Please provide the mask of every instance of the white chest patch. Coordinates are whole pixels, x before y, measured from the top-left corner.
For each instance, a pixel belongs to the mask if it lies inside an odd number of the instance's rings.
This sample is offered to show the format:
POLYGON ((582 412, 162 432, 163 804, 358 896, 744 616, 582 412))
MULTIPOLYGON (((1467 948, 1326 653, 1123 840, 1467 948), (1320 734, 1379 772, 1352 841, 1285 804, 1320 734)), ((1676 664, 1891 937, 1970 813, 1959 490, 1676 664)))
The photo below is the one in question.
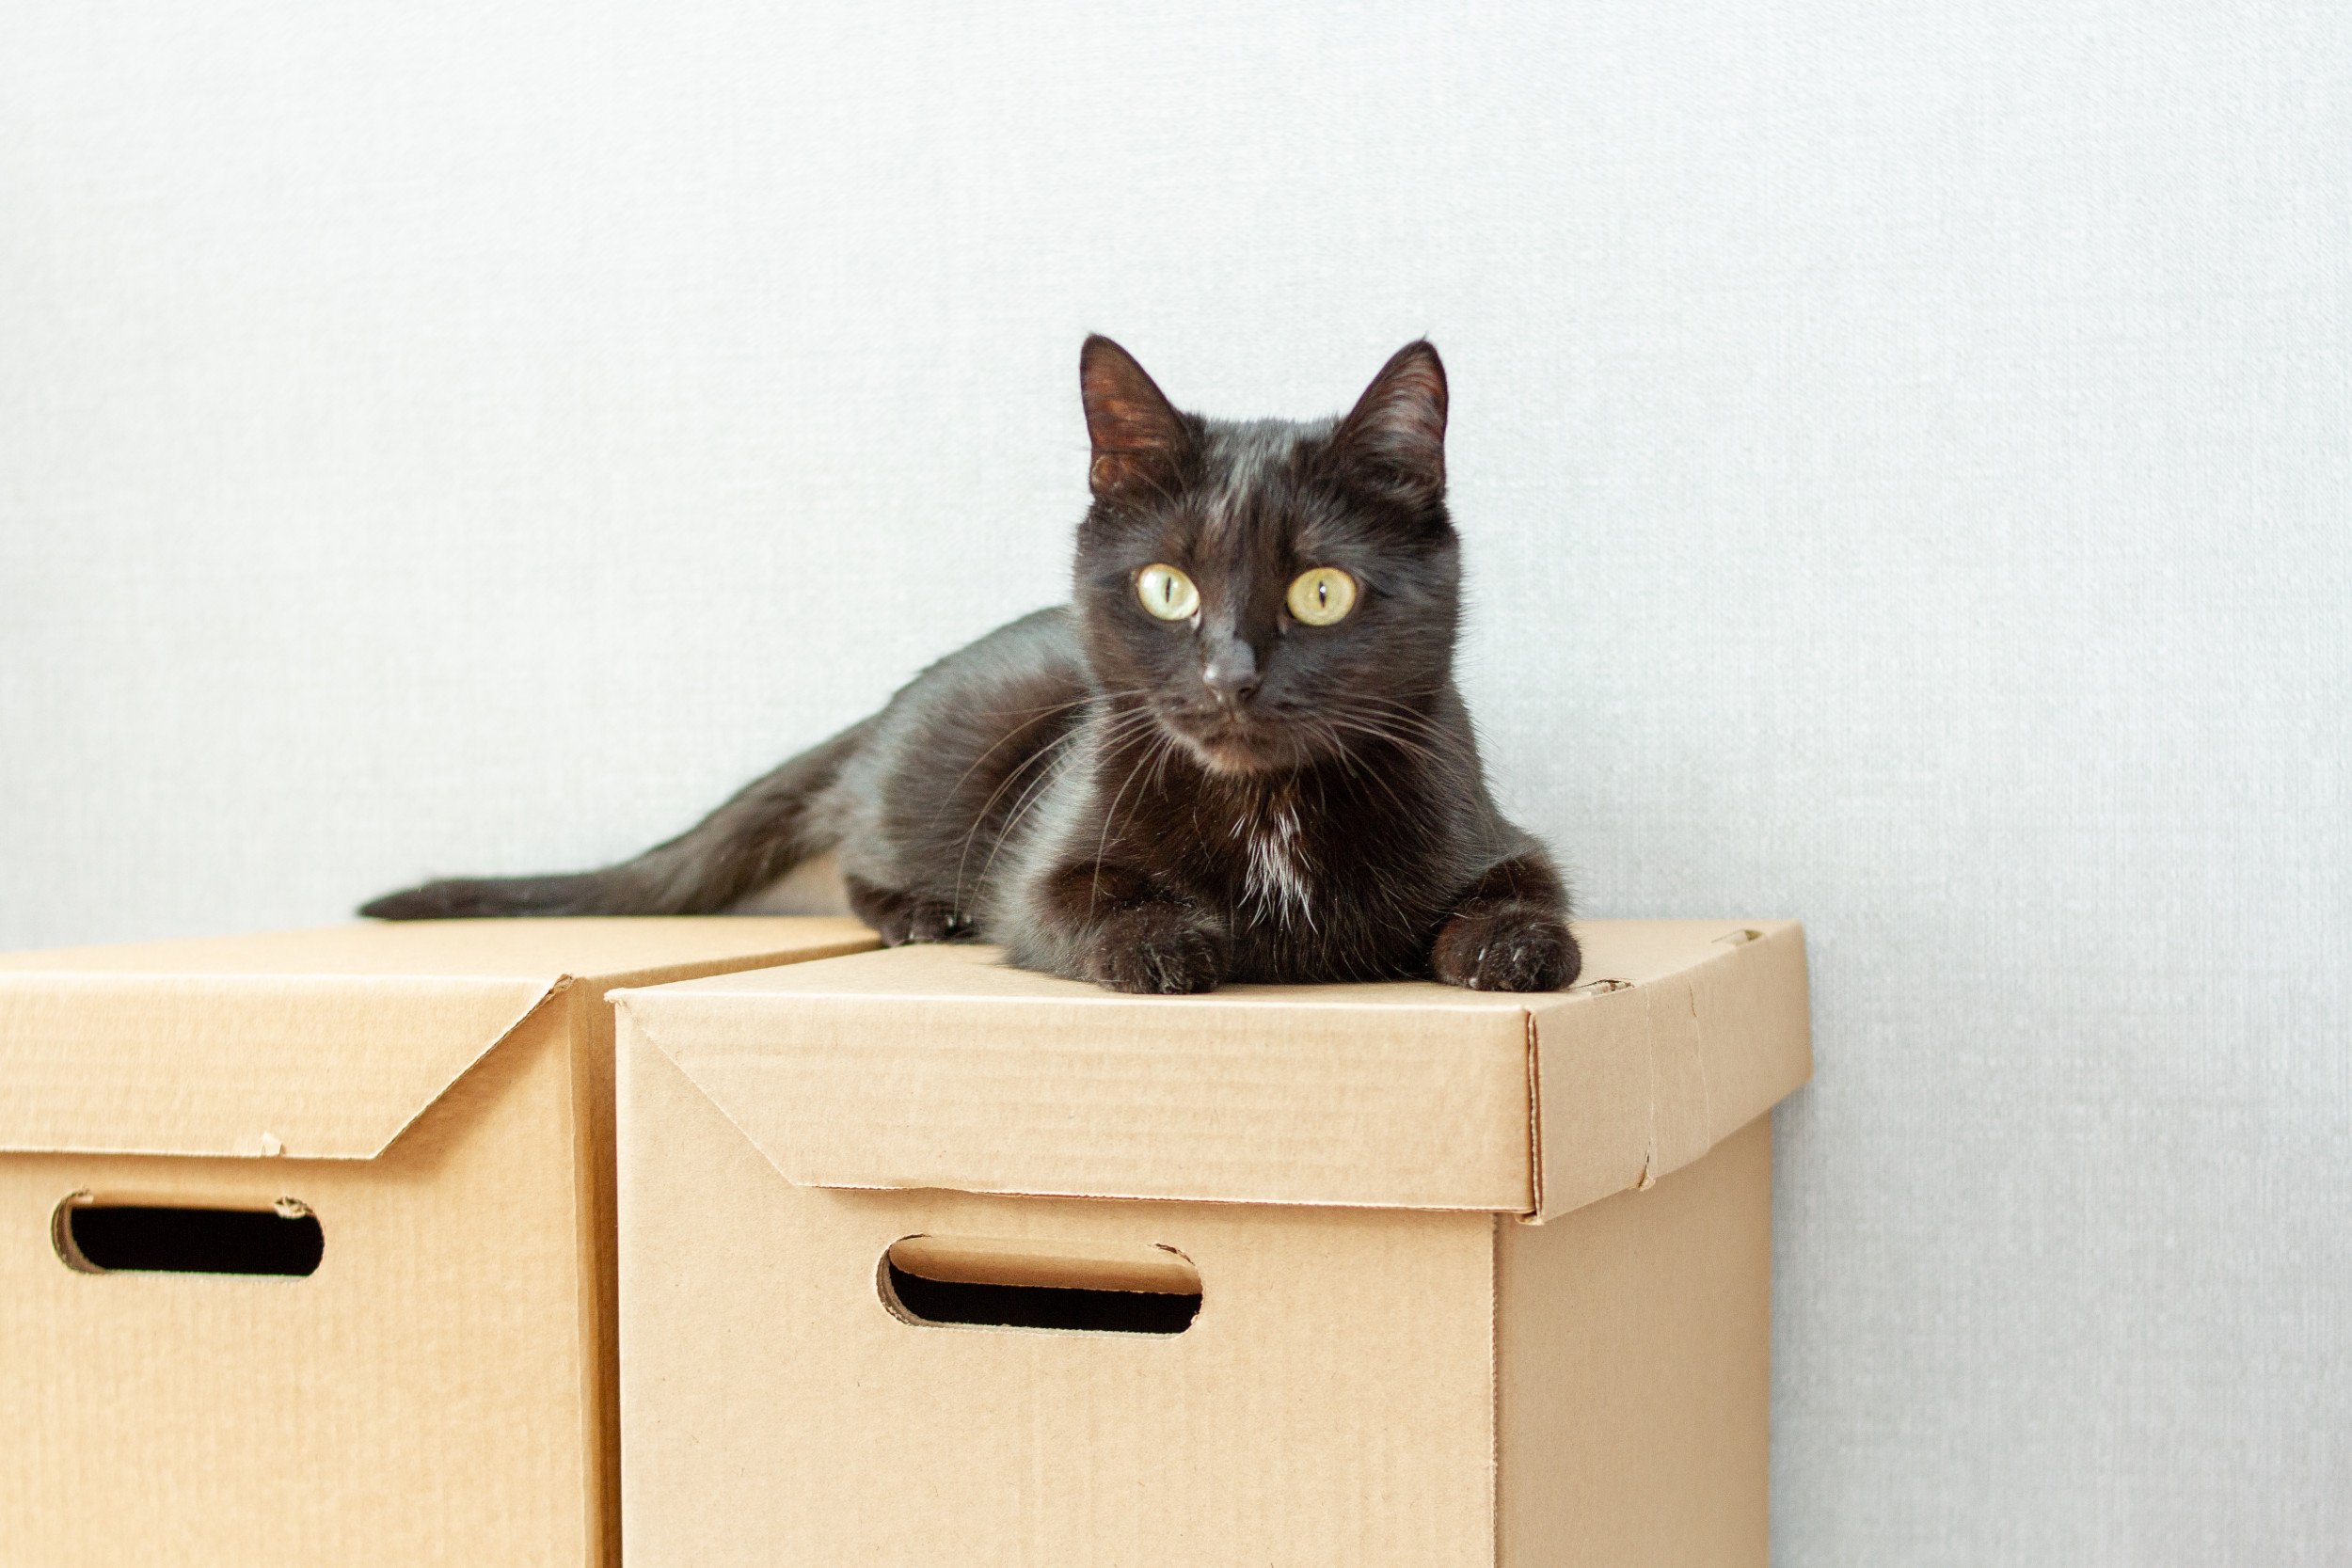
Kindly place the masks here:
POLYGON ((1289 807, 1280 807, 1248 833, 1245 895, 1263 914, 1281 923, 1299 922, 1312 928, 1311 886, 1303 859, 1297 817, 1289 807))

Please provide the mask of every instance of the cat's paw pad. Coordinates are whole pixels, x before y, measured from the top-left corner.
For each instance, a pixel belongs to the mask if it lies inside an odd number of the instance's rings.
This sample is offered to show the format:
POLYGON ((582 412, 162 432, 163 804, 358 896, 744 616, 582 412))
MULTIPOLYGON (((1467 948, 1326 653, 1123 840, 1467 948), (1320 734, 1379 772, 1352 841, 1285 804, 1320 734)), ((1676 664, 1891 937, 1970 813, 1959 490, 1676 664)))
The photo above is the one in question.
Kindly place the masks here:
POLYGON ((1581 951, 1563 919, 1549 911, 1520 904, 1459 912, 1442 927, 1433 951, 1433 969, 1440 982, 1473 990, 1500 991, 1539 991, 1559 990, 1573 982, 1581 967, 1581 951))
POLYGON ((1214 927, 1189 911, 1168 905, 1147 905, 1122 912, 1104 924, 1088 957, 1089 976, 1100 984, 1123 991, 1144 994, 1184 994, 1213 990, 1222 978, 1226 963, 1226 945, 1214 927))

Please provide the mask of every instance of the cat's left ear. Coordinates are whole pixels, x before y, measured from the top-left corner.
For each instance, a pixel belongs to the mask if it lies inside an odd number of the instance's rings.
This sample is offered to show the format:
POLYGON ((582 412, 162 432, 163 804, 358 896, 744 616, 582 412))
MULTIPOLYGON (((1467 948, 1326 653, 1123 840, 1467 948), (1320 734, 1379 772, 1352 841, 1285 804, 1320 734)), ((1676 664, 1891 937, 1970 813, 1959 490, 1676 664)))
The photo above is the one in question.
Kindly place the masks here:
POLYGON ((1448 393, 1444 370, 1435 348, 1425 341, 1416 341, 1398 351, 1377 374, 1335 433, 1334 446, 1352 471, 1420 505, 1433 505, 1443 497, 1445 483, 1443 442, 1447 419, 1448 393))

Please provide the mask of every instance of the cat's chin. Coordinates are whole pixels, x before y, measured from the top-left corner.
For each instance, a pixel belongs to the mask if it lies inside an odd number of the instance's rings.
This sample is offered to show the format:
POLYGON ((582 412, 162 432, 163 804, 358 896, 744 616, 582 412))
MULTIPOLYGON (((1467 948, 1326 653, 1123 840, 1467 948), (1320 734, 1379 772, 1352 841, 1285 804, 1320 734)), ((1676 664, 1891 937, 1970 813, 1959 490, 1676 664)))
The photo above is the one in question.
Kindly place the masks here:
POLYGON ((1227 778, 1252 778, 1295 770, 1308 760, 1295 741, 1282 735, 1228 725, 1203 735, 1176 730, 1172 732, 1187 752, 1207 773, 1227 778))
POLYGON ((1207 772, 1229 778, 1254 777, 1279 770, 1279 765, 1270 763, 1253 751, 1236 746, 1193 742, 1189 749, 1207 772))

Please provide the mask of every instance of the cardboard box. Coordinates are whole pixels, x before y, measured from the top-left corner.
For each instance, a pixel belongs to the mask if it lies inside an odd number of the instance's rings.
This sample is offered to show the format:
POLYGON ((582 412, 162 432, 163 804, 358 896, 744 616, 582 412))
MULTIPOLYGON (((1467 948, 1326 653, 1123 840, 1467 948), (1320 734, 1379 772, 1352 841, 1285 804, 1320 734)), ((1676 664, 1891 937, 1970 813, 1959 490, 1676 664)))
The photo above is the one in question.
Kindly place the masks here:
POLYGON ((16 1564, 609 1563, 617 1546, 612 1220, 612 1018, 605 989, 858 951, 875 938, 847 919, 453 921, 0 957, 0 1561, 16 1564))
POLYGON ((1587 922, 1585 982, 1566 993, 1512 997, 1415 985, 1228 989, 1194 998, 1133 998, 1005 968, 987 948, 913 948, 619 993, 621 1270, 625 1530, 630 1568, 735 1562, 1042 1568, 1758 1563, 1767 1556, 1771 1106, 1810 1075, 1803 934, 1793 922, 1587 922))

